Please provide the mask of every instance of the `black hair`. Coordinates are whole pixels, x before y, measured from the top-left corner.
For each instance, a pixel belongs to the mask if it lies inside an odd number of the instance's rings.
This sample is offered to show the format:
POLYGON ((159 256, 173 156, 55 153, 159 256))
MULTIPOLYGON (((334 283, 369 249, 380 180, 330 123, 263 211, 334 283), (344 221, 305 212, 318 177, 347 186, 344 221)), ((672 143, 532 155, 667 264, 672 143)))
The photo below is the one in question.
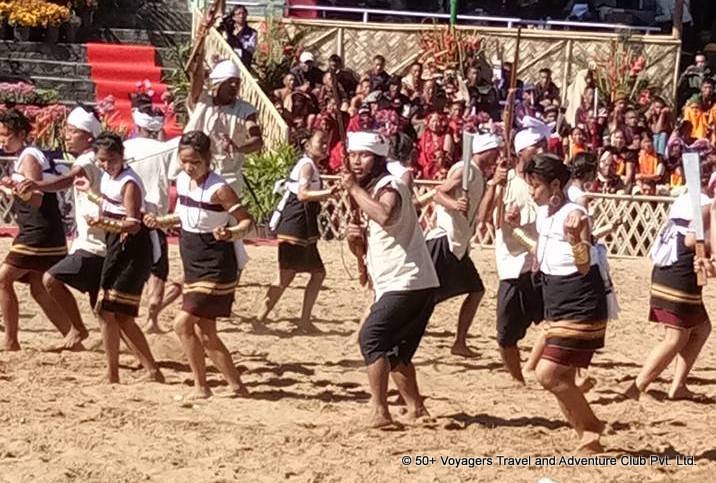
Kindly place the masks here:
POLYGON ((248 15, 248 11, 246 7, 243 5, 236 5, 231 9, 230 14, 233 18, 233 16, 237 11, 241 10, 245 11, 243 12, 248 15))
POLYGON ((122 155, 124 155, 124 150, 123 139, 119 134, 109 131, 104 131, 98 135, 93 144, 93 150, 96 152, 102 149, 122 155))
POLYGON ((204 133, 200 131, 188 131, 181 136, 179 143, 179 150, 186 147, 190 148, 199 153, 202 158, 206 159, 210 159, 211 142, 210 138, 204 133))
POLYGON ((23 113, 16 109, 12 108, 0 113, 0 124, 5 125, 8 129, 14 133, 18 133, 23 131, 27 134, 31 131, 32 127, 31 123, 23 113))
POLYGON ((398 132, 391 136, 390 140, 389 157, 403 163, 409 161, 414 150, 414 144, 410 136, 402 132, 398 132))
POLYGON ((548 184, 556 179, 559 181, 561 189, 565 187, 571 176, 570 170, 559 157, 549 153, 541 153, 534 156, 527 164, 525 168, 526 175, 535 176, 548 184))
POLYGON ((343 63, 342 59, 339 55, 335 54, 332 54, 329 58, 328 60, 331 62, 337 62, 341 64, 343 63))
POLYGON ((384 56, 379 54, 373 57, 373 61, 377 60, 381 60, 384 64, 386 61, 386 60, 384 56))
POLYGON ((596 176, 598 165, 597 156, 591 152, 581 152, 574 156, 571 161, 571 172, 572 178, 580 180, 587 180, 592 179, 596 176))
POLYGON ((547 68, 543 68, 539 70, 539 73, 546 73, 551 75, 552 73, 551 69, 547 68))
POLYGON ((712 79, 714 78, 707 77, 705 78, 704 78, 701 85, 703 86, 703 84, 708 83, 712 85, 712 86, 716 85, 716 80, 712 79))

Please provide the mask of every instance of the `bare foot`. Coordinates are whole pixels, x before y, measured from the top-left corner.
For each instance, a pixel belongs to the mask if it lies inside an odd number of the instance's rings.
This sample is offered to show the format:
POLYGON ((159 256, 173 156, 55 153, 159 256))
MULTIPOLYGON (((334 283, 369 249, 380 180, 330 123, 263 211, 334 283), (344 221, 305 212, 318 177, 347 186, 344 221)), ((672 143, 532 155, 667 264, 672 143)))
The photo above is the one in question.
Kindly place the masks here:
POLYGON ((640 398, 643 393, 637 386, 634 380, 622 393, 626 398, 631 399, 638 402, 640 398))
POLYGON ((411 421, 416 422, 421 420, 430 418, 430 414, 422 403, 421 406, 417 408, 414 408, 408 411, 406 415, 411 421))
POLYGON ((229 397, 236 398, 245 398, 249 397, 249 392, 245 385, 241 382, 238 386, 232 387, 229 393, 229 397))
POLYGON ((196 400, 205 400, 211 398, 213 394, 210 388, 206 387, 203 388, 197 387, 194 392, 188 395, 185 399, 189 401, 196 400))
POLYGON ((670 389, 668 394, 667 399, 675 401, 680 400, 695 400, 697 401, 704 398, 705 396, 701 394, 694 392, 690 390, 685 386, 681 386, 676 389, 670 389))
POLYGON ((456 343, 452 347, 450 351, 452 355, 454 355, 469 358, 475 358, 480 357, 478 353, 470 349, 466 344, 462 343, 456 343))
POLYGON ((144 332, 147 334, 163 334, 164 332, 159 326, 157 322, 155 321, 148 321, 144 328, 144 332))
POLYGON ((296 330, 302 333, 312 334, 321 333, 320 329, 313 324, 309 321, 306 322, 300 321, 297 323, 296 330))
POLYGON ((588 393, 596 384, 596 379, 588 376, 576 384, 577 388, 584 394, 588 393))
POLYGON ((586 432, 586 430, 581 438, 580 443, 575 452, 578 454, 598 454, 606 452, 604 448, 599 441, 600 433, 586 432))
POLYGON ((14 340, 15 341, 6 341, 5 344, 5 348, 4 350, 9 352, 12 351, 19 351, 22 349, 21 348, 18 341, 14 340))
POLYGON ((165 379, 163 375, 159 369, 149 371, 143 376, 138 379, 138 382, 148 382, 165 383, 165 379))
POLYGON ((393 421, 387 408, 376 407, 373 411, 370 417, 368 425, 371 428, 379 428, 389 426, 393 424, 393 421))

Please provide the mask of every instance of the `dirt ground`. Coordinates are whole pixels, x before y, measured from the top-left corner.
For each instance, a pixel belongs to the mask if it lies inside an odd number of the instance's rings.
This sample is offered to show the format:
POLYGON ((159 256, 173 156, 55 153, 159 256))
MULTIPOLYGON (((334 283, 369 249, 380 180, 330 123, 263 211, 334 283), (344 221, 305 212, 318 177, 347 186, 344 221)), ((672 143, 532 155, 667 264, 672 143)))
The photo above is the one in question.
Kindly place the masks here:
MULTIPOLYGON (((354 334, 358 319, 370 299, 345 270, 356 272, 347 248, 334 242, 320 245, 329 274, 313 315, 320 333, 300 333, 293 330, 302 295, 303 277, 285 296, 263 330, 255 330, 251 323, 257 298, 276 274, 276 248, 268 246, 249 246, 251 261, 237 293, 234 318, 220 322, 220 332, 252 394, 248 399, 220 398, 228 388, 211 365, 209 376, 217 396, 206 402, 191 403, 182 398, 191 392, 189 369, 174 333, 149 336, 149 341, 168 381, 165 385, 134 382, 142 375, 135 358, 123 351, 120 386, 101 383, 105 368, 98 327, 84 296, 77 295, 91 331, 86 353, 43 353, 59 336, 31 299, 27 287, 20 287, 22 352, 0 354, 0 481, 202 482, 207 481, 479 481, 536 482, 545 477, 555 482, 712 481, 716 466, 716 350, 710 341, 696 365, 689 387, 707 396, 703 402, 664 402, 670 373, 653 385, 650 398, 637 402, 623 400, 617 391, 636 373, 649 350, 661 337, 661 328, 646 321, 650 264, 644 260, 612 260, 612 273, 622 304, 622 319, 609 325, 606 348, 596 356, 590 373, 599 381, 588 397, 599 417, 610 423, 603 443, 617 464, 583 465, 568 460, 577 438, 565 423, 554 399, 530 379, 526 388, 515 388, 501 368, 495 337, 496 275, 492 251, 476 249, 472 254, 488 290, 471 332, 470 345, 480 353, 475 360, 449 355, 460 299, 438 306, 415 360, 420 384, 434 420, 392 431, 364 430, 369 395, 366 376, 354 334), (535 460, 537 456, 556 456, 557 465, 535 460), (695 456, 693 464, 682 458, 677 461, 677 455, 695 456), (510 461, 503 457, 532 458, 528 461, 510 461)), ((705 291, 706 307, 715 311, 715 283, 705 291)), ((168 330, 178 305, 171 306, 162 317, 162 326, 168 330)), ((537 332, 531 329, 522 345, 524 360, 537 332)), ((172 274, 181 273, 176 246, 172 247, 172 274)), ((394 418, 401 420, 400 407, 392 407, 394 418)), ((0 249, 6 249, 10 240, 0 240, 0 249)))

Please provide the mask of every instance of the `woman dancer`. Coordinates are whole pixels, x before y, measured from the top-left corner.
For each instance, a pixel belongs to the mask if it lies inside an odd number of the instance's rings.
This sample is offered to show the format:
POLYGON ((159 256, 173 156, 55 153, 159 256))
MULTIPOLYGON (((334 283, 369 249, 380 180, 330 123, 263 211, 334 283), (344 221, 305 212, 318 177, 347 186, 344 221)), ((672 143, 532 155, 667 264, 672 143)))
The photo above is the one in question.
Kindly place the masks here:
POLYGON ((287 193, 279 206, 280 218, 276 229, 279 241, 278 257, 279 273, 277 282, 270 286, 264 298, 257 319, 263 323, 297 273, 310 273, 310 278, 305 290, 301 317, 298 325, 301 330, 316 330, 311 321, 311 313, 326 274, 317 246, 319 235, 317 218, 320 210, 320 203, 334 194, 338 188, 337 185, 330 189, 323 189, 317 164, 328 156, 327 136, 323 131, 315 131, 306 144, 305 153, 292 169, 286 184, 287 193))
MULTIPOLYGON (((665 325, 665 337, 649 354, 639 374, 626 391, 628 397, 637 399, 660 374, 676 359, 674 375, 668 394, 668 399, 688 399, 697 396, 686 387, 686 379, 711 331, 711 323, 702 300, 702 287, 698 285, 694 270, 695 238, 691 228, 693 217, 688 193, 684 193, 675 200, 670 209, 667 223, 651 253, 654 264, 652 276, 649 320, 665 325)), ((703 192, 701 198, 704 220, 704 227, 708 229, 713 219, 706 210, 711 201, 703 192)), ((701 186, 705 186, 708 179, 704 179, 701 186)))
POLYGON ((238 195, 225 180, 210 169, 211 157, 211 141, 203 132, 189 131, 182 136, 179 143, 179 159, 183 170, 176 178, 178 201, 175 214, 158 218, 147 214, 145 221, 149 227, 169 227, 181 223, 180 251, 184 270, 184 282, 182 306, 175 319, 174 328, 182 343, 195 379, 195 398, 209 398, 212 394, 207 382, 204 354, 208 356, 225 377, 234 395, 245 396, 247 392, 234 365, 229 352, 218 336, 216 329, 216 318, 230 316, 236 287, 238 282, 236 246, 233 242, 243 237, 252 227, 253 221, 247 211, 241 206, 238 195), (237 221, 237 225, 229 227, 231 216, 237 221))
POLYGON ((594 414, 589 404, 575 382, 576 368, 587 368, 596 350, 603 347, 607 321, 607 303, 604 283, 595 260, 591 259, 591 232, 588 215, 584 208, 568 200, 565 194, 565 187, 570 177, 569 169, 558 157, 547 154, 539 154, 528 163, 525 170, 534 200, 538 206, 537 229, 539 236, 537 247, 537 258, 542 276, 546 330, 546 341, 536 371, 537 378, 543 387, 555 395, 566 418, 581 439, 577 451, 598 452, 603 450, 599 441, 604 425, 594 414))
POLYGON ((19 306, 13 283, 18 282, 29 283, 31 295, 54 325, 66 336, 71 326, 66 314, 57 308, 42 282, 43 273, 67 254, 66 242, 56 194, 52 193, 29 192, 25 195, 17 195, 18 184, 26 179, 40 181, 52 175, 55 166, 37 149, 27 146, 26 140, 31 128, 29 120, 19 111, 12 109, 0 114, 0 147, 5 153, 18 156, 13 165, 11 177, 2 179, 2 190, 5 195, 14 197, 13 209, 19 230, 0 269, 0 309, 5 327, 5 351, 20 351, 18 336, 19 306))
MULTIPOLYGON (((113 133, 104 132, 98 136, 94 144, 95 158, 104 171, 100 180, 101 202, 101 216, 88 218, 88 225, 103 229, 106 233, 106 256, 103 263, 100 286, 104 293, 96 308, 101 322, 102 337, 108 363, 108 382, 119 383, 119 348, 120 334, 147 372, 145 381, 164 382, 163 377, 152 355, 144 334, 136 323, 143 287, 149 276, 152 264, 152 244, 148 228, 141 221, 145 192, 139 176, 124 164, 124 147, 121 137, 113 133)), ((100 195, 89 193, 90 198, 98 199, 100 195)), ((86 185, 77 188, 88 190, 86 185)))

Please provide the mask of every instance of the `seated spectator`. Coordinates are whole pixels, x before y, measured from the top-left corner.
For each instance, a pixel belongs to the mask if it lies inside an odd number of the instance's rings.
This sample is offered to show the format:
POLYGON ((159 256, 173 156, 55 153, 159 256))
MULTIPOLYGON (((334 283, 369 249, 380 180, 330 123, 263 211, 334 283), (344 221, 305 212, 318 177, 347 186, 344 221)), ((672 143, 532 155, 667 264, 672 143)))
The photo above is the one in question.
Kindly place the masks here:
POLYGON ((644 195, 655 195, 657 186, 664 178, 666 167, 663 159, 655 150, 651 136, 647 134, 642 137, 638 161, 638 172, 635 176, 638 191, 644 195))
POLYGON ((296 78, 299 88, 305 92, 310 92, 314 90, 318 84, 322 84, 324 73, 320 68, 316 67, 314 55, 310 52, 302 52, 299 58, 299 63, 292 67, 290 71, 296 78))
POLYGON ((535 87, 535 102, 543 106, 546 106, 552 104, 560 105, 560 90, 552 80, 552 71, 548 68, 544 68, 539 70, 539 79, 535 87))
POLYGON ((626 139, 623 130, 617 130, 612 133, 610 140, 610 145, 604 150, 611 153, 615 171, 617 175, 621 177, 623 188, 626 193, 630 193, 634 183, 634 177, 636 173, 638 160, 638 156, 637 152, 630 149, 626 144, 626 139))
POLYGON ((411 100, 421 94, 423 86, 423 81, 422 77, 423 73, 423 68, 422 63, 416 62, 410 65, 408 74, 402 79, 402 93, 411 100))
POLYGON ((625 120, 624 118, 625 112, 628 107, 628 101, 626 93, 620 92, 616 92, 612 108, 609 114, 607 127, 610 133, 624 128, 625 124, 625 120))
POLYGON ((567 155, 565 158, 566 165, 574 158, 578 154, 589 151, 586 142, 586 137, 584 131, 581 127, 574 127, 571 131, 570 135, 567 141, 566 149, 567 155))
POLYGON ((683 175, 682 156, 682 144, 679 142, 673 142, 667 145, 666 169, 669 176, 669 183, 670 193, 672 196, 684 187, 685 183, 685 179, 683 175))
POLYGON ((364 103, 358 110, 356 114, 351 117, 347 129, 348 132, 365 131, 373 130, 374 124, 374 118, 371 112, 371 107, 364 103))
POLYGON ((667 107, 665 101, 661 98, 657 96, 652 101, 646 115, 646 120, 653 137, 653 141, 656 152, 663 157, 666 156, 666 150, 669 134, 673 130, 674 126, 673 118, 671 109, 667 107))
POLYGON ((645 130, 641 123, 639 112, 635 108, 629 107, 624 111, 624 125, 623 130, 625 137, 627 147, 632 150, 638 151, 640 148, 641 137, 645 130))
POLYGON ((442 150, 438 149, 435 153, 434 164, 435 168, 434 173, 430 179, 438 181, 442 181, 446 179, 451 164, 448 159, 448 153, 442 150))
POLYGON ((370 82, 371 91, 386 91, 391 77, 385 70, 385 58, 381 55, 376 55, 373 59, 373 68, 366 73, 366 75, 370 82))
POLYGON ((290 111, 291 110, 290 101, 292 93, 296 90, 297 84, 296 78, 293 74, 289 74, 285 75, 283 79, 283 88, 278 89, 274 90, 273 95, 276 98, 290 111))
MULTIPOLYGON (((328 99, 334 99, 333 78, 332 73, 326 72, 323 77, 323 83, 315 89, 314 94, 318 101, 319 105, 325 105, 328 99)), ((350 99, 348 94, 340 83, 337 83, 337 93, 341 103, 340 109, 347 111, 350 99)))
POLYGON ((329 57, 329 66, 328 70, 336 76, 339 84, 347 95, 351 97, 355 95, 358 82, 356 74, 349 70, 345 69, 342 58, 336 54, 334 54, 329 57))
POLYGON ((617 173, 618 165, 618 161, 612 151, 607 149, 603 152, 599 162, 599 168, 597 178, 594 184, 594 191, 597 192, 615 194, 620 192, 624 192, 625 186, 622 177, 617 173))
POLYGON ((246 67, 250 66, 252 62, 254 53, 257 45, 258 35, 256 30, 247 25, 247 20, 248 14, 247 9, 243 6, 239 5, 233 7, 229 14, 223 17, 218 29, 228 44, 236 53, 246 67))
POLYGON ((694 64, 687 67, 677 82, 677 105, 684 105, 691 97, 700 93, 703 80, 712 77, 712 73, 707 61, 706 56, 701 52, 697 52, 694 58, 694 64))
POLYGON ((349 111, 349 115, 353 116, 357 114, 358 110, 362 105, 365 98, 370 92, 370 81, 367 79, 362 79, 359 83, 356 90, 355 96, 351 100, 349 111))
POLYGON ((447 128, 447 120, 445 116, 438 112, 433 112, 427 116, 425 129, 418 141, 418 165, 421 171, 420 174, 423 179, 433 179, 441 167, 436 161, 438 151, 444 151, 448 161, 452 159, 454 146, 452 138, 447 128))
POLYGON ((392 76, 388 83, 388 88, 384 95, 386 99, 392 102, 397 99, 401 106, 410 104, 410 99, 405 95, 401 91, 402 83, 402 79, 398 76, 392 76))
POLYGON ((704 79, 701 86, 701 93, 688 100, 683 110, 683 119, 690 122, 692 127, 690 135, 697 139, 706 139, 710 138, 714 130, 714 123, 716 123, 716 106, 714 96, 714 81, 711 79, 704 79))

